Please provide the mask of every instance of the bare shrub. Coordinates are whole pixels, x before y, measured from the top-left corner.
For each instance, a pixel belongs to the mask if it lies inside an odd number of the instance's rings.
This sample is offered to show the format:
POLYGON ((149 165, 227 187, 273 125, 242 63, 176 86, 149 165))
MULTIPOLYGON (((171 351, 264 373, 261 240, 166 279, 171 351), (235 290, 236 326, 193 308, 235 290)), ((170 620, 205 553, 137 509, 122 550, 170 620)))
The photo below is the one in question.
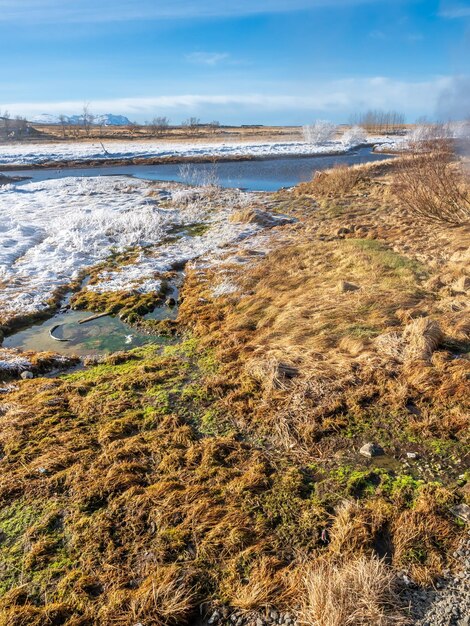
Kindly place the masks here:
POLYGON ((407 143, 412 151, 416 151, 419 149, 426 151, 435 146, 435 142, 445 142, 453 137, 453 131, 451 125, 445 124, 424 123, 414 126, 407 136, 407 143))
POLYGON ((337 127, 331 122, 320 120, 316 120, 313 124, 303 126, 303 133, 304 139, 307 143, 316 144, 322 144, 332 139, 336 133, 337 127))
POLYGON ((161 135, 169 128, 170 120, 166 117, 155 117, 149 124, 151 130, 154 135, 161 135))
POLYGON ((395 192, 399 199, 413 214, 430 220, 459 225, 470 222, 470 185, 460 164, 456 164, 450 142, 445 138, 435 138, 430 140, 423 138, 414 144, 410 144, 410 155, 398 162, 395 188, 395 192))
POLYGON ((301 623, 310 626, 388 626, 408 623, 399 610, 394 588, 394 575, 384 563, 376 558, 361 557, 352 561, 337 565, 329 563, 320 563, 307 567, 304 578, 304 598, 299 616, 301 623))
POLYGON ((367 142, 367 131, 363 128, 359 126, 353 126, 346 130, 342 136, 341 140, 344 146, 356 146, 367 142))
POLYGON ((203 169, 202 170, 196 167, 191 163, 184 163, 179 168, 179 175, 183 183, 196 187, 208 187, 218 189, 220 186, 216 165, 211 166, 203 169))
POLYGON ((370 110, 369 111, 351 116, 350 121, 351 125, 358 125, 364 128, 369 132, 378 133, 392 133, 394 134, 402 132, 405 124, 405 118, 404 114, 396 111, 370 110))

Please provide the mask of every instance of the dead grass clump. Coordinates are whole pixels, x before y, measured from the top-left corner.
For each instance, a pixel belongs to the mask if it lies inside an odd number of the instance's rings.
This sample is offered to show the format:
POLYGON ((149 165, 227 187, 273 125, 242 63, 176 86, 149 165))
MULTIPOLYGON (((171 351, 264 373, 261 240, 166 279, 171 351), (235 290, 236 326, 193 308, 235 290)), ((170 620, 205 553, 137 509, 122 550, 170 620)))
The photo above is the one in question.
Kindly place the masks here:
POLYGON ((413 214, 428 220, 443 222, 458 225, 468 223, 470 219, 470 185, 460 165, 454 163, 454 156, 447 142, 434 142, 428 148, 428 152, 423 154, 420 149, 410 156, 402 159, 398 163, 395 184, 395 193, 400 202, 413 214))
POLYGON ((405 616, 401 613, 398 600, 394 589, 395 575, 380 559, 363 556, 348 562, 337 564, 322 562, 305 567, 303 600, 299 615, 299 621, 307 626, 389 626, 408 623, 405 616))
POLYGON ((285 572, 279 569, 280 563, 275 559, 271 557, 263 556, 256 561, 251 567, 248 575, 244 575, 241 579, 239 572, 230 591, 232 606, 245 610, 259 609, 274 605, 279 606, 285 605, 285 602, 289 594, 286 585, 286 579, 285 572))
POLYGON ((348 557, 359 554, 365 550, 370 552, 374 533, 377 529, 373 527, 370 512, 364 507, 357 502, 346 500, 336 508, 334 520, 329 532, 330 542, 328 547, 330 552, 339 557, 348 557))
POLYGON ((307 185, 310 192, 322 198, 337 198, 351 193, 359 184, 367 180, 363 170, 359 167, 349 167, 345 165, 339 165, 331 169, 316 173, 311 183, 306 183, 299 188, 306 192, 307 185))
POLYGON ((423 488, 419 497, 413 507, 402 512, 394 521, 392 527, 394 546, 393 564, 398 567, 406 567, 415 582, 428 586, 442 573, 447 564, 445 554, 449 555, 456 544, 455 525, 447 519, 446 510, 454 500, 452 493, 441 487, 428 486, 423 488))
POLYGON ((259 383, 267 393, 271 393, 274 389, 287 389, 293 379, 299 375, 299 370, 295 365, 284 362, 280 362, 275 356, 264 359, 253 359, 248 361, 245 366, 247 373, 259 383))
POLYGON ((415 361, 428 361, 443 339, 443 334, 439 325, 436 321, 428 318, 418 318, 406 326, 403 333, 403 339, 406 344, 404 355, 404 360, 409 363, 415 361))
POLYGON ((155 626, 171 624, 186 623, 188 618, 194 610, 197 595, 190 576, 176 566, 172 565, 165 568, 157 568, 150 576, 146 578, 135 593, 130 604, 130 612, 134 620, 151 621, 155 626))
POLYGON ((420 317, 407 324, 402 332, 394 331, 382 334, 375 338, 375 347, 380 354, 389 356, 401 362, 404 362, 407 367, 411 367, 419 362, 429 365, 433 354, 443 341, 444 335, 440 327, 439 323, 426 317, 420 317))
POLYGON ((240 223, 255 224, 265 228, 269 228, 276 225, 284 224, 291 221, 291 219, 280 215, 275 215, 257 208, 249 207, 251 208, 243 208, 233 213, 229 218, 231 222, 240 223))

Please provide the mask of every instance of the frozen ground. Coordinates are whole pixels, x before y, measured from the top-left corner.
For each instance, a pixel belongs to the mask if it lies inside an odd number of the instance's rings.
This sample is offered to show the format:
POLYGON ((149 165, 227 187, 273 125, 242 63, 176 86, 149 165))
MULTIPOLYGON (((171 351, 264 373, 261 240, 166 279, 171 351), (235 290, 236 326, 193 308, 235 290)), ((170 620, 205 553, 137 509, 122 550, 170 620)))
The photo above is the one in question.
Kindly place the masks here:
POLYGON ((213 190, 184 190, 174 185, 164 192, 150 182, 118 177, 93 177, 89 178, 68 178, 18 186, 8 185, 0 188, 0 313, 3 318, 36 313, 47 307, 47 301, 57 288, 68 284, 84 269, 107 257, 113 249, 120 250, 130 246, 141 248, 139 261, 135 264, 123 267, 121 271, 103 274, 102 280, 92 288, 99 291, 124 290, 152 291, 158 289, 160 273, 171 269, 174 264, 183 262, 243 239, 259 231, 260 225, 233 223, 228 219, 232 212, 248 203, 251 196, 237 190, 219 190, 216 195, 216 203, 209 197, 213 190), (180 227, 201 222, 209 223, 210 227, 203 235, 196 237, 182 234, 176 242, 164 245, 164 240, 175 225, 180 227))
MULTIPOLYGON (((302 142, 229 143, 185 144, 168 143, 155 141, 139 142, 105 142, 106 154, 100 142, 92 142, 33 144, 22 145, 16 144, 0 145, 0 165, 29 165, 68 161, 79 161, 119 159, 181 157, 192 158, 210 156, 233 158, 246 156, 261 157, 271 157, 293 155, 310 155, 335 153, 342 154, 355 146, 350 143, 344 143, 340 140, 332 140, 319 145, 302 142)), ((368 142, 379 145, 386 144, 392 141, 390 137, 369 137, 368 142)))

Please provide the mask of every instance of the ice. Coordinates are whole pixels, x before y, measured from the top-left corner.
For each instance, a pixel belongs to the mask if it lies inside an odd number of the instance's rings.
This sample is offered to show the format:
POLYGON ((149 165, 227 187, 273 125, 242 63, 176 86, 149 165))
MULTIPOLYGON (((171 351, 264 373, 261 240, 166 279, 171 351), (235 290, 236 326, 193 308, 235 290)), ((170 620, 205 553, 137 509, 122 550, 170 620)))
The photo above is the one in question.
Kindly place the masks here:
POLYGON ((13 373, 18 373, 29 369, 32 365, 31 361, 25 357, 21 356, 14 352, 0 348, 0 375, 2 372, 13 373))
POLYGON ((67 178, 0 188, 0 314, 12 316, 39 312, 48 306, 48 301, 57 289, 68 285, 83 274, 84 270, 109 256, 113 250, 138 249, 138 257, 135 263, 123 266, 115 271, 103 271, 97 283, 87 287, 98 292, 115 291, 135 291, 143 293, 159 291, 161 284, 161 274, 207 253, 214 253, 237 241, 242 241, 260 230, 259 225, 234 223, 229 220, 232 213, 248 202, 250 195, 237 190, 199 189, 183 190, 176 188, 162 197, 155 183, 122 177, 97 177, 75 178, 67 178), (209 229, 200 236, 180 235, 175 241, 174 236, 166 243, 174 226, 182 227, 201 222, 208 224, 209 229))

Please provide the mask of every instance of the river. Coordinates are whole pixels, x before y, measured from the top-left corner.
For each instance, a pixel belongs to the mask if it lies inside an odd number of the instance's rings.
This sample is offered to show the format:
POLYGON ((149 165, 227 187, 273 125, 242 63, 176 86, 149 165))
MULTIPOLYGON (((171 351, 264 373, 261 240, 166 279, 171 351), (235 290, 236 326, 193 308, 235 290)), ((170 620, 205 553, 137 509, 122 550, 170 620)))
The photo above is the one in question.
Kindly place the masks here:
POLYGON ((291 187, 299 183, 310 180, 315 172, 333 167, 338 164, 351 165, 376 161, 392 157, 382 154, 374 153, 371 147, 360 147, 344 154, 324 156, 295 157, 240 161, 228 161, 211 164, 204 163, 178 164, 105 166, 77 168, 21 170, 5 172, 9 177, 22 176, 33 182, 68 177, 82 177, 126 175, 146 180, 203 183, 208 180, 224 187, 242 188, 251 191, 276 191, 284 187, 291 187))

